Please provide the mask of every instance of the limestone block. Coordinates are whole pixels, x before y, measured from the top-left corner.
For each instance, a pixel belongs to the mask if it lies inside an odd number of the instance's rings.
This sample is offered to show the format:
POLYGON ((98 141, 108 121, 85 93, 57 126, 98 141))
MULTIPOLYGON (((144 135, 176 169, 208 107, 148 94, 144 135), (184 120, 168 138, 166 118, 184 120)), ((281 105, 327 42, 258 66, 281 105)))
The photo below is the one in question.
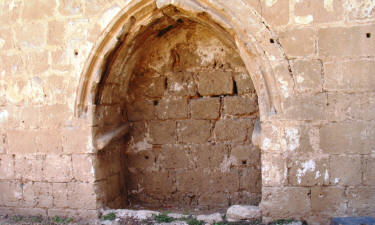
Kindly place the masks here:
POLYGON ((242 142, 246 140, 247 135, 252 133, 253 124, 252 124, 251 120, 233 120, 227 119, 225 120, 221 120, 217 121, 214 129, 214 133, 216 140, 221 142, 224 141, 238 142, 242 142))
POLYGON ((72 175, 75 180, 85 182, 93 182, 95 179, 94 169, 95 163, 95 159, 92 155, 86 154, 76 154, 72 155, 72 175))
POLYGON ((16 155, 15 156, 15 174, 17 178, 18 179, 34 181, 43 181, 44 179, 44 172, 43 174, 44 169, 45 161, 44 163, 45 157, 44 155, 34 155, 28 154, 26 155, 18 154, 16 155))
POLYGON ((358 93, 356 94, 352 93, 348 94, 334 93, 328 93, 328 107, 329 119, 332 121, 340 121, 353 118, 353 119, 366 120, 375 120, 375 114, 373 113, 375 110, 375 94, 369 93, 358 93))
POLYGON ((0 193, 0 199, 1 205, 6 206, 21 206, 22 192, 22 184, 17 182, 7 181, 0 181, 0 190, 2 190, 0 193))
POLYGON ((246 0, 247 4, 248 4, 254 8, 259 13, 264 17, 267 22, 273 26, 279 26, 288 24, 289 20, 289 5, 287 1, 270 1, 264 0, 260 1, 246 0))
POLYGON ((70 208, 75 209, 95 209, 97 208, 96 204, 96 200, 97 196, 95 192, 95 186, 93 183, 89 183, 71 182, 72 183, 68 183, 68 201, 70 205, 70 208))
POLYGON ((318 185, 329 184, 329 159, 299 159, 292 158, 288 160, 288 180, 291 185, 296 186, 314 186, 318 185))
POLYGON ((46 24, 38 22, 33 22, 35 23, 23 24, 25 25, 18 24, 15 28, 15 32, 17 33, 16 38, 16 45, 22 48, 38 48, 42 47, 46 44, 47 34, 47 28, 46 24), (37 35, 34 34, 39 34, 37 35))
POLYGON ((374 185, 375 183, 375 169, 374 171, 375 165, 375 156, 364 156, 363 167, 364 167, 363 180, 364 184, 367 185, 374 185))
POLYGON ((60 130, 48 130, 42 129, 44 130, 9 130, 8 135, 9 152, 14 153, 33 153, 37 152, 44 153, 62 153, 62 141, 60 135, 60 130), (22 142, 18 141, 22 138, 22 142))
POLYGON ((212 213, 214 214, 204 215, 199 215, 197 216, 197 220, 203 221, 207 223, 211 224, 215 222, 220 222, 224 219, 222 219, 222 215, 219 213, 212 213))
POLYGON ((306 24, 315 23, 313 24, 332 22, 339 21, 344 19, 344 1, 340 0, 332 1, 321 1, 317 2, 313 0, 307 0, 303 2, 295 2, 294 9, 294 23, 299 24, 306 24))
POLYGON ((69 206, 68 197, 68 184, 66 183, 53 183, 52 186, 53 205, 54 208, 65 208, 69 206))
POLYGON ((149 124, 150 136, 152 140, 152 144, 162 144, 175 143, 176 126, 176 122, 174 121, 150 121, 149 124))
POLYGON ((214 207, 212 206, 219 207, 224 207, 228 205, 228 199, 225 193, 215 192, 217 193, 201 193, 199 197, 199 205, 203 207, 205 206, 208 207, 214 207))
POLYGON ((15 1, 12 5, 12 7, 9 7, 10 4, 9 3, 4 1, 5 2, 1 2, 0 7, 0 21, 16 21, 20 16, 22 8, 23 9, 22 4, 24 2, 19 1, 15 1))
POLYGON ((234 74, 234 79, 236 83, 237 89, 238 94, 241 95, 255 92, 255 88, 251 78, 249 74, 242 72, 241 74, 240 72, 234 74))
POLYGON ((130 88, 129 89, 128 93, 131 95, 137 96, 141 96, 153 98, 159 98, 163 96, 166 87, 165 86, 165 78, 156 73, 148 72, 143 72, 145 73, 136 74, 133 76, 131 81, 132 85, 128 87, 130 88))
POLYGON ((155 151, 151 150, 143 150, 141 151, 127 154, 127 166, 130 168, 151 168, 156 165, 155 164, 157 155, 155 151))
POLYGON ((173 183, 173 177, 169 175, 168 171, 164 172, 156 171, 154 172, 145 172, 145 173, 141 175, 142 182, 140 184, 140 188, 143 188, 145 193, 154 195, 158 195, 164 197, 171 194, 172 192, 176 191, 176 187, 173 183))
POLYGON ((324 93, 320 93, 316 95, 308 95, 306 94, 302 95, 298 95, 292 96, 286 99, 283 106, 284 109, 282 117, 298 120, 321 120, 326 118, 326 109, 327 95, 324 93))
MULTIPOLYGON (((261 191, 262 184, 261 183, 261 172, 260 168, 253 168, 259 165, 259 161, 257 165, 250 165, 249 167, 238 169, 239 175, 239 190, 243 192, 244 191, 249 193, 258 194, 260 195, 261 191)), ((245 200, 245 199, 243 200, 248 202, 252 200, 255 201, 253 196, 250 195, 250 198, 245 200)))
POLYGON ((323 28, 318 31, 318 47, 319 55, 324 57, 329 56, 367 56, 374 55, 375 49, 375 38, 367 38, 367 33, 374 33, 375 29, 375 25, 366 25, 362 26, 342 27, 335 27, 323 28))
POLYGON ((226 217, 228 220, 229 221, 233 221, 248 220, 257 219, 261 217, 261 212, 258 206, 244 205, 231 205, 233 206, 229 207, 226 213, 226 217))
POLYGON ((307 92, 316 93, 321 92, 322 88, 322 66, 320 61, 318 60, 294 60, 291 64, 292 70, 294 74, 295 78, 295 83, 298 91, 301 92, 307 92))
POLYGON ((350 153, 361 154, 367 154, 371 152, 372 147, 375 143, 374 132, 374 125, 370 123, 358 122, 353 121, 353 122, 330 123, 324 126, 320 129, 320 147, 325 153, 336 154, 350 153))
POLYGON ((92 133, 91 129, 87 128, 80 128, 76 129, 66 128, 67 129, 63 129, 62 134, 63 152, 66 154, 77 153, 91 153, 95 150, 94 149, 92 141, 92 133))
POLYGON ((235 161, 233 161, 233 165, 240 166, 252 167, 256 167, 259 163, 260 159, 260 150, 251 145, 233 145, 230 153, 230 157, 235 161))
POLYGON ((366 91, 372 91, 375 84, 373 77, 373 72, 375 69, 375 61, 371 60, 352 60, 343 62, 342 61, 336 62, 329 62, 324 64, 325 74, 324 88, 330 91, 349 91, 353 92, 366 91))
POLYGON ((189 150, 186 146, 182 145, 163 145, 160 153, 158 157, 157 161, 160 167, 168 169, 181 168, 187 168, 192 167, 193 164, 191 155, 190 154, 189 150))
POLYGON ((309 55, 313 55, 315 52, 315 35, 313 29, 307 28, 300 28, 302 29, 298 29, 288 30, 279 34, 279 40, 281 45, 285 51, 286 54, 291 57, 304 57, 309 55))
POLYGON ((48 23, 48 31, 47 44, 52 45, 60 45, 64 43, 65 38, 65 26, 63 22, 61 21, 53 20, 49 22, 48 23))
POLYGON ((191 117, 194 119, 216 119, 219 117, 220 103, 220 99, 218 98, 198 98, 200 99, 195 99, 191 100, 190 105, 191 103, 191 117))
POLYGON ((71 180, 72 176, 72 161, 71 156, 67 155, 61 155, 49 154, 47 155, 46 156, 45 163, 44 176, 47 181, 54 182, 67 182, 71 180))
POLYGON ((211 125, 210 121, 206 120, 184 120, 180 122, 178 122, 178 141, 184 143, 203 143, 207 142, 211 135, 211 125))
POLYGON ((277 154, 263 153, 261 157, 262 163, 261 162, 262 168, 262 183, 263 187, 266 186, 280 186, 286 183, 287 181, 287 168, 286 161, 281 154, 277 154))
POLYGON ((61 3, 60 4, 58 8, 59 13, 62 15, 68 16, 73 15, 82 14, 84 9, 84 4, 82 1, 76 0, 63 0, 59 2, 61 3))
POLYGON ((218 71, 202 72, 198 73, 198 91, 200 95, 205 96, 211 96, 228 94, 232 94, 233 92, 233 84, 232 75, 230 72, 226 72, 220 71, 216 70, 218 71))
POLYGON ((292 218, 296 219, 303 218, 311 212, 311 207, 309 195, 310 189, 302 187, 262 187, 262 196, 261 209, 263 217, 269 217, 283 219, 292 218))
POLYGON ((207 143, 207 144, 192 145, 191 148, 193 153, 196 157, 196 164, 198 168, 215 168, 219 165, 223 163, 224 158, 228 153, 229 150, 227 146, 218 144, 211 144, 207 143))
POLYGON ((347 6, 346 10, 349 14, 349 18, 352 20, 365 19, 370 19, 375 17, 374 9, 375 5, 373 1, 371 0, 350 0, 348 3, 348 8, 347 6))
POLYGON ((159 119, 183 119, 187 118, 188 114, 188 104, 187 99, 183 98, 166 98, 168 99, 163 99, 159 101, 159 102, 156 106, 156 114, 159 119))
POLYGON ((334 214, 339 216, 340 215, 344 215, 346 208, 346 203, 345 205, 346 200, 344 196, 344 188, 340 187, 334 187, 336 186, 328 187, 325 186, 321 187, 312 187, 311 190, 311 208, 313 213, 318 213, 324 215, 330 215, 334 214))
MULTIPOLYGON (((0 28, 0 50, 5 51, 10 49, 13 48, 14 44, 14 42, 12 30, 5 28, 0 28)), ((5 63, 1 66, 3 67, 6 66, 6 63, 2 62, 5 63)))
POLYGON ((155 117, 155 113, 154 102, 150 100, 137 100, 128 105, 127 103, 127 116, 130 122, 131 121, 148 120, 156 118, 155 117))
POLYGON ((177 72, 172 74, 167 77, 168 91, 170 94, 178 96, 192 96, 196 95, 196 89, 194 80, 192 74, 187 72, 177 72))
POLYGON ((32 20, 45 19, 52 16, 54 12, 54 9, 56 5, 56 1, 47 1, 31 0, 24 3, 22 14, 22 19, 32 21, 32 20), (39 10, 34 10, 37 9, 39 10))
POLYGON ((23 185, 23 206, 29 207, 48 208, 52 207, 53 201, 52 188, 52 184, 50 183, 36 182, 30 182, 23 185))
POLYGON ((226 96, 224 99, 224 113, 230 115, 234 115, 238 116, 243 115, 248 115, 257 111, 258 107, 256 98, 247 97, 231 96, 226 96))
POLYGON ((15 178, 14 169, 14 157, 13 155, 9 155, 1 154, 0 157, 0 178, 3 179, 13 179, 15 178))
POLYGON ((348 211, 349 215, 354 215, 352 216, 360 215, 364 215, 375 216, 374 208, 375 202, 375 188, 372 182, 372 185, 370 186, 348 187, 346 194, 348 197, 348 211))
POLYGON ((331 184, 340 185, 350 186, 357 185, 361 184, 362 180, 361 176, 358 175, 362 173, 361 166, 361 159, 360 155, 348 155, 344 156, 340 155, 333 155, 331 156, 330 157, 330 171, 329 169, 330 177, 330 182, 331 184))

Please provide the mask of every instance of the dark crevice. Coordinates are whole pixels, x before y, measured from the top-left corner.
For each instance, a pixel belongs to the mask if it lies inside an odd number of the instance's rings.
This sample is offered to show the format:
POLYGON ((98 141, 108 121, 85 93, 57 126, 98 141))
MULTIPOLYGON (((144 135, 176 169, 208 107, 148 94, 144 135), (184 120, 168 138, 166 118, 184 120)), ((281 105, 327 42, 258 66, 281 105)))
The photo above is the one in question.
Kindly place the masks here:
POLYGON ((233 93, 234 95, 238 95, 238 90, 237 85, 234 79, 233 81, 233 93))
POLYGON ((159 31, 157 35, 159 38, 161 37, 169 31, 175 27, 172 25, 169 26, 159 31))

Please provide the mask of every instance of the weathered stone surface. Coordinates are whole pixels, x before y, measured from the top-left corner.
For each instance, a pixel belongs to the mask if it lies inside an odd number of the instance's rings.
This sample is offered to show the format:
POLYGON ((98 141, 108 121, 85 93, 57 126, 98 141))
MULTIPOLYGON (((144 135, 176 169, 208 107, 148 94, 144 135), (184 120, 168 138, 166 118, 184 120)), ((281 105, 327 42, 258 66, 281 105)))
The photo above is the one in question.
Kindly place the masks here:
POLYGON ((287 167, 286 162, 282 155, 281 154, 277 154, 263 153, 261 158, 262 162, 262 183, 263 187, 266 186, 280 186, 286 183, 287 179, 286 174, 287 176, 287 167))
POLYGON ((375 165, 375 156, 371 155, 369 156, 362 156, 364 157, 363 160, 363 181, 365 185, 371 185, 375 184, 375 170, 373 169, 375 165))
POLYGON ((320 136, 320 146, 322 150, 326 153, 335 154, 350 153, 359 154, 367 154, 371 152, 371 147, 375 141, 373 133, 373 124, 369 123, 357 122, 343 122, 341 123, 331 123, 324 126, 319 130, 320 136), (339 142, 336 140, 340 140, 339 142))
POLYGON ((323 57, 330 56, 358 56, 373 55, 375 50, 374 43, 375 43, 374 38, 367 38, 367 33, 374 33, 375 25, 360 26, 356 26, 348 27, 337 27, 323 28, 318 31, 318 39, 319 55, 323 57))
POLYGON ((228 220, 229 221, 234 221, 247 220, 256 219, 261 217, 261 212, 258 206, 237 205, 231 205, 233 206, 229 207, 226 213, 226 217, 228 220))
POLYGON ((160 100, 156 107, 156 114, 159 119, 183 119, 187 118, 188 114, 188 108, 187 99, 183 98, 170 98, 166 99, 160 100))
POLYGON ((188 148, 182 145, 163 145, 157 161, 162 168, 170 169, 179 168, 185 168, 192 167, 192 156, 190 156, 190 153, 188 148))
POLYGON ((316 160, 312 159, 298 160, 292 158, 288 163, 288 180, 291 185, 296 186, 313 186, 318 185, 329 184, 330 173, 332 170, 329 170, 329 159, 320 159, 316 160))
POLYGON ((191 100, 191 117, 195 119, 218 119, 219 115, 220 105, 220 99, 218 98, 199 98, 201 99, 191 100))
POLYGON ((163 144, 174 143, 176 139, 175 134, 176 136, 176 122, 174 121, 152 121, 149 123, 150 135, 153 144, 163 144))
POLYGON ((307 0, 303 2, 296 2, 294 6, 294 23, 299 24, 306 24, 315 23, 313 24, 322 23, 333 22, 343 20, 344 16, 344 1, 340 0, 332 1, 326 1, 316 2, 313 0, 307 0))
POLYGON ((214 133, 216 140, 221 142, 223 141, 242 142, 246 140, 248 134, 252 133, 253 124, 251 124, 251 120, 232 120, 229 119, 225 120, 221 120, 215 123, 214 133))
POLYGON ((352 60, 354 61, 334 62, 324 63, 325 75, 324 88, 330 91, 369 91, 373 90, 375 83, 372 78, 372 72, 375 68, 375 61, 369 60, 352 60))
POLYGON ((44 183, 38 182, 32 183, 30 182, 23 185, 23 204, 27 207, 48 208, 52 207, 53 201, 52 191, 52 187, 51 183, 44 183))
POLYGON ((324 187, 312 187, 311 190, 311 206, 312 212, 317 213, 319 213, 325 215, 329 215, 333 213, 337 215, 344 215, 345 213, 346 207, 346 203, 345 205, 346 200, 344 196, 344 188, 340 187, 326 187, 322 186, 324 187))
POLYGON ((72 161, 71 156, 67 155, 60 155, 48 154, 50 155, 46 155, 44 172, 44 176, 47 180, 57 182, 67 182, 71 180, 72 176, 72 161))
POLYGON ((203 221, 207 223, 211 223, 209 224, 216 222, 220 222, 224 219, 222 219, 222 215, 219 213, 212 213, 214 214, 204 215, 199 215, 197 216, 197 220, 203 221))
POLYGON ((206 120, 183 120, 185 121, 178 122, 178 141, 184 143, 206 143, 209 139, 211 136, 211 125, 210 121, 206 120))
POLYGON ((295 187, 262 187, 262 201, 260 206, 263 217, 270 217, 282 219, 291 218, 297 219, 302 218, 311 212, 312 205, 310 202, 309 194, 310 190, 309 188, 295 187))
POLYGON ((232 94, 233 92, 233 85, 232 74, 228 72, 217 71, 214 71, 210 72, 202 72, 198 74, 198 91, 200 95, 205 96, 211 96, 228 94, 232 94))
POLYGON ((15 165, 14 158, 16 158, 12 155, 0 155, 0 175, 1 179, 13 179, 15 178, 14 169, 14 163, 15 165))
POLYGON ((357 175, 362 173, 361 166, 361 156, 359 155, 351 155, 341 156, 334 155, 330 156, 330 168, 329 172, 330 176, 330 183, 334 185, 341 185, 350 186, 357 185, 361 184, 362 180, 362 176, 357 175))
POLYGON ((299 57, 306 56, 314 54, 315 50, 315 42, 314 33, 313 29, 307 28, 301 28, 303 29, 298 29, 290 30, 283 32, 279 34, 280 43, 283 47, 284 48, 287 55, 293 57, 299 57))
POLYGON ((187 72, 176 72, 178 73, 174 73, 170 76, 168 76, 167 80, 168 90, 172 95, 181 96, 194 96, 196 93, 196 89, 192 74, 187 72))
POLYGON ((321 92, 322 88, 322 63, 318 60, 294 60, 291 65, 292 66, 292 70, 295 74, 295 83, 298 91, 303 93, 304 92, 309 92, 316 93, 321 92))
POLYGON ((127 116, 130 121, 149 120, 154 119, 155 117, 155 112, 154 105, 153 101, 147 100, 139 100, 127 105, 127 116))
POLYGON ((256 98, 246 97, 232 96, 228 96, 224 98, 224 113, 230 115, 238 115, 236 116, 243 115, 248 115, 257 111, 258 108, 256 98))
POLYGON ((348 201, 348 214, 353 216, 358 215, 364 215, 375 216, 375 212, 373 210, 373 203, 375 199, 375 188, 372 184, 371 186, 354 187, 350 187, 346 190, 346 194, 348 201))
POLYGON ((236 83, 237 91, 239 95, 248 94, 246 93, 251 93, 255 92, 255 88, 251 78, 250 75, 249 75, 245 73, 236 73, 233 75, 236 83))

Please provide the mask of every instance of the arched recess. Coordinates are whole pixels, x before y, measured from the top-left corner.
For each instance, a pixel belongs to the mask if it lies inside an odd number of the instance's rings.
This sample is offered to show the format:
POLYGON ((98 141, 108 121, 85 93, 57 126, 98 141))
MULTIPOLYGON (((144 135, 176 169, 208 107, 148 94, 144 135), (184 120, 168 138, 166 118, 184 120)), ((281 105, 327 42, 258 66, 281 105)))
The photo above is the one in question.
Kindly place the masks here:
MULTIPOLYGON (((142 37, 147 36, 147 28, 154 25, 158 25, 158 20, 165 16, 173 18, 185 18, 211 28, 225 39, 230 40, 237 49, 257 91, 261 122, 268 120, 282 111, 281 105, 282 99, 290 95, 292 81, 289 70, 289 65, 277 41, 269 41, 274 39, 271 31, 261 17, 249 6, 244 2, 240 0, 236 6, 228 1, 185 0, 175 1, 136 0, 129 2, 108 27, 100 38, 85 65, 80 81, 75 108, 77 116, 93 119, 93 145, 96 150, 106 149, 106 151, 96 151, 98 160, 95 171, 99 194, 99 202, 106 206, 113 207, 124 207, 124 190, 120 190, 125 183, 124 174, 118 173, 123 165, 121 154, 121 148, 125 140, 114 138, 122 136, 127 132, 127 128, 121 107, 114 107, 109 104, 121 100, 126 96, 121 96, 126 90, 119 91, 119 87, 126 89, 136 61, 137 48, 142 44, 142 37), (113 60, 119 57, 123 59, 119 61, 113 60), (109 103, 107 108, 106 101, 109 103)), ((165 27, 160 29, 169 29, 165 27)))

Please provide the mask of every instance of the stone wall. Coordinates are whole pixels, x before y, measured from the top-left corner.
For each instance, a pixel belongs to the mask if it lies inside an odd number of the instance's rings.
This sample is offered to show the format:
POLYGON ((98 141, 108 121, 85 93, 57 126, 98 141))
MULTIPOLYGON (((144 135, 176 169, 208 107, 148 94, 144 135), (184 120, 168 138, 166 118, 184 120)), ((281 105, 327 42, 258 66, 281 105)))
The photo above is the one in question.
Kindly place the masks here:
POLYGON ((170 21, 172 28, 163 34, 158 31, 151 34, 139 48, 144 48, 141 59, 137 64, 130 80, 125 109, 132 128, 127 145, 127 159, 125 163, 128 168, 128 193, 130 205, 161 207, 173 206, 188 209, 193 207, 206 208, 214 208, 227 207, 231 204, 258 204, 261 198, 260 161, 260 151, 252 145, 251 138, 254 121, 258 114, 257 98, 251 79, 237 52, 230 44, 217 38, 211 30, 192 21, 181 19, 175 21, 170 18, 161 19, 170 21))
MULTIPOLYGON (((125 145, 120 138, 99 151, 95 143, 101 132, 109 131, 126 120, 122 105, 106 105, 101 100, 111 99, 112 104, 120 96, 115 82, 124 82, 126 88, 131 76, 124 76, 125 80, 108 83, 105 77, 120 78, 107 73, 108 63, 116 55, 112 52, 122 52, 127 57, 126 50, 138 44, 131 41, 141 28, 147 27, 158 18, 161 10, 171 2, 187 17, 199 23, 216 27, 215 34, 230 36, 253 82, 258 98, 261 129, 255 136, 261 150, 262 197, 261 206, 264 221, 281 218, 305 219, 312 224, 325 224, 331 216, 374 215, 375 190, 374 121, 375 99, 374 86, 375 6, 372 0, 302 0, 182 1, 152 0, 70 1, 6 0, 0 4, 0 214, 38 214, 51 216, 58 215, 89 217, 97 214, 97 209, 104 206, 119 207, 126 199, 118 198, 127 192, 120 188, 126 186, 117 147, 125 145)), ((167 10, 160 14, 172 13, 167 10)))

